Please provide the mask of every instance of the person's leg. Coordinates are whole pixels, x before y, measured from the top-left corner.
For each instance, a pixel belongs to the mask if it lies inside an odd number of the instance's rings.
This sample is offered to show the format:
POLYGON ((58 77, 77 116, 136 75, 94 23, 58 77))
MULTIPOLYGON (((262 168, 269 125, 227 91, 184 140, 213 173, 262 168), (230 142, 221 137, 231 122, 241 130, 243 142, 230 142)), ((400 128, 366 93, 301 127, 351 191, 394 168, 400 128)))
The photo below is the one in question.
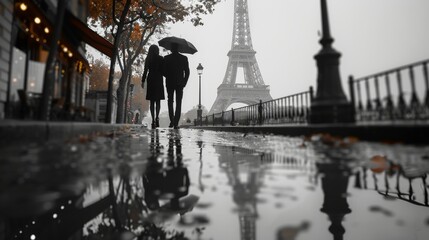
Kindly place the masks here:
POLYGON ((170 122, 170 126, 168 127, 173 127, 174 121, 174 111, 173 107, 174 99, 173 101, 174 93, 174 89, 172 88, 167 88, 168 107, 168 109, 170 122))
POLYGON ((183 94, 183 88, 180 88, 176 89, 176 106, 174 122, 174 126, 177 127, 179 124, 180 119, 181 115, 181 109, 183 94))
POLYGON ((155 126, 155 122, 154 107, 155 101, 151 100, 150 101, 150 112, 152 119, 152 123, 151 127, 154 128, 155 126))
POLYGON ((160 102, 161 102, 160 100, 156 100, 156 127, 159 127, 159 120, 160 106, 161 108, 160 102))

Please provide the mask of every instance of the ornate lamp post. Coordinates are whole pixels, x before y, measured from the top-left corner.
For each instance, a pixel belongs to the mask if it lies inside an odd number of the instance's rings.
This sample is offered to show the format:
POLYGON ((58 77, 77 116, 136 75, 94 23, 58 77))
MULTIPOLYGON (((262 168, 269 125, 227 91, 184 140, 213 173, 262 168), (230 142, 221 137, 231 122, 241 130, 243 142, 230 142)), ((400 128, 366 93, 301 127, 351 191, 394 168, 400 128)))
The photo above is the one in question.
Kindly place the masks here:
POLYGON ((317 123, 354 122, 353 107, 347 99, 342 88, 339 70, 339 59, 341 54, 335 50, 332 46, 334 40, 331 35, 330 30, 327 5, 326 0, 321 0, 322 30, 322 39, 319 41, 323 48, 314 57, 316 60, 318 69, 317 88, 316 95, 311 104, 311 117, 310 119, 312 123, 317 123))
POLYGON ((203 67, 200 62, 199 65, 197 67, 197 72, 199 76, 199 103, 197 113, 197 117, 199 125, 202 126, 202 117, 201 100, 201 76, 204 68, 203 67))

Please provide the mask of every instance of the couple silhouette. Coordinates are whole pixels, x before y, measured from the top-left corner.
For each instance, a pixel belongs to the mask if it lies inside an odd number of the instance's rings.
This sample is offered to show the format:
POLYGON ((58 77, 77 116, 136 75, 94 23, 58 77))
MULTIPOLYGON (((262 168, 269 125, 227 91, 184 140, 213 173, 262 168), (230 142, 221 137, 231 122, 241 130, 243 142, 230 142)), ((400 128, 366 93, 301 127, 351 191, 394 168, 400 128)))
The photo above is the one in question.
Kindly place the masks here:
POLYGON ((168 104, 168 108, 170 123, 168 126, 178 130, 181 113, 181 109, 183 94, 183 90, 187 83, 190 74, 189 65, 187 57, 179 53, 177 44, 172 44, 171 49, 171 54, 164 57, 159 55, 159 49, 157 45, 151 45, 148 52, 145 62, 144 71, 142 78, 142 88, 147 80, 147 90, 146 99, 150 101, 150 111, 152 119, 152 128, 155 128, 159 127, 160 102, 165 99, 163 80, 164 76, 166 80, 166 84, 168 104), (174 108, 174 96, 176 102, 175 111, 174 108))

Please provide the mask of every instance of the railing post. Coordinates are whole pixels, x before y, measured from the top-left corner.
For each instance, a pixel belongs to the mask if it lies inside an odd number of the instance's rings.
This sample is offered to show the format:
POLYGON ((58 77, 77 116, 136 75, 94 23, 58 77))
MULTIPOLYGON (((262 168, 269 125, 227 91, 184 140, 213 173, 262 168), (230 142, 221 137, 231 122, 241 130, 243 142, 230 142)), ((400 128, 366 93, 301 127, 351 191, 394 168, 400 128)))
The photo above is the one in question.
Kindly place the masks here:
POLYGON ((374 80, 375 84, 375 89, 376 97, 375 102, 377 111, 378 110, 380 110, 382 106, 380 98, 380 92, 379 85, 378 76, 375 76, 374 80))
POLYGON ((428 62, 424 62, 426 63, 423 63, 423 71, 425 82, 426 93, 425 98, 425 103, 426 107, 429 107, 429 82, 428 69, 427 64, 428 66, 428 62))
POLYGON ((386 73, 385 76, 386 87, 387 93, 386 106, 388 113, 388 118, 391 120, 393 120, 393 107, 394 109, 393 103, 391 91, 390 84, 389 73, 386 73))
POLYGON ((213 115, 213 126, 215 126, 215 114, 213 113, 212 117, 213 115))
POLYGON ((398 100, 398 106, 400 117, 400 118, 404 118, 405 116, 406 104, 404 98, 404 94, 402 86, 402 81, 400 69, 399 68, 396 72, 398 88, 399 93, 398 100))
POLYGON ((414 73, 414 69, 412 65, 411 67, 410 65, 409 70, 411 85, 412 89, 410 106, 411 110, 414 114, 414 116, 417 120, 419 117, 419 107, 420 105, 418 97, 416 91, 415 80, 414 73))
POLYGON ((354 79, 353 75, 350 75, 349 78, 349 85, 350 101, 351 101, 350 103, 352 107, 351 112, 351 113, 353 116, 354 119, 355 117, 355 108, 356 104, 355 100, 354 83, 354 79))
POLYGON ((231 108, 231 123, 229 124, 234 125, 235 121, 234 110, 235 109, 231 108))
POLYGON ((224 126, 224 111, 222 111, 221 116, 221 125, 224 126))
POLYGON ((305 114, 305 110, 304 101, 303 96, 304 98, 304 94, 300 94, 301 110, 300 122, 301 121, 303 121, 305 114))
POLYGON ((366 91, 367 101, 366 110, 368 111, 372 110, 372 103, 370 88, 369 84, 369 80, 367 77, 365 80, 365 85, 366 91))
POLYGON ((263 111, 262 100, 260 100, 258 107, 258 121, 259 125, 262 125, 263 123, 263 111))
POLYGON ((358 81, 357 83, 356 81, 356 85, 358 96, 358 108, 361 113, 363 110, 362 96, 361 93, 360 81, 358 81))

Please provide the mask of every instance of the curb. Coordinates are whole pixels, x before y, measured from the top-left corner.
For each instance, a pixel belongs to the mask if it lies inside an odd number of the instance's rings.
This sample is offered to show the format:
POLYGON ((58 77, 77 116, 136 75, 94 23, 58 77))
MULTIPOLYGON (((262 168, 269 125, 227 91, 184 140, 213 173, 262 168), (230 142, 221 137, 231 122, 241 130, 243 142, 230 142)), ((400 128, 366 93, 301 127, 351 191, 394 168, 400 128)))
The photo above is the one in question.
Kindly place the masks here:
POLYGON ((344 137, 352 136, 367 141, 373 141, 389 143, 425 144, 429 144, 429 125, 414 125, 410 124, 398 125, 371 125, 339 124, 335 125, 323 124, 318 125, 284 126, 199 126, 191 126, 187 128, 220 131, 263 134, 269 134, 289 136, 309 136, 314 134, 327 133, 335 136, 344 137))
POLYGON ((0 121, 0 144, 9 144, 15 142, 53 141, 60 140, 67 140, 80 135, 89 134, 97 132, 113 132, 118 131, 126 127, 142 127, 142 125, 120 124, 93 123, 71 122, 44 122, 30 121, 32 122, 24 121, 0 121))

